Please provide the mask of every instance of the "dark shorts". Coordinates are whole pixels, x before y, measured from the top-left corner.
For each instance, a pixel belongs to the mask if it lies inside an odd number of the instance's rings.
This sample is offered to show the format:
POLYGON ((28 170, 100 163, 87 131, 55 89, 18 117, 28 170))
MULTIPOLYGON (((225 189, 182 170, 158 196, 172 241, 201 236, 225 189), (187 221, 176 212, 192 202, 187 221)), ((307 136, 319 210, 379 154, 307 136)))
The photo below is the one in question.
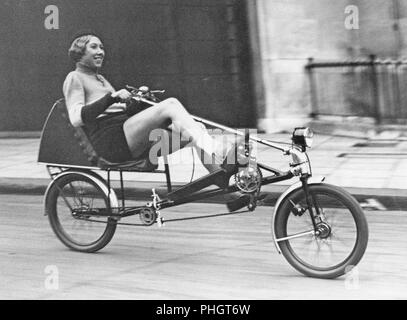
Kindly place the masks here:
POLYGON ((128 118, 127 114, 121 114, 115 115, 109 115, 105 117, 97 119, 94 124, 87 126, 86 130, 89 138, 97 154, 110 162, 118 163, 132 160, 132 156, 123 130, 123 124, 128 118))

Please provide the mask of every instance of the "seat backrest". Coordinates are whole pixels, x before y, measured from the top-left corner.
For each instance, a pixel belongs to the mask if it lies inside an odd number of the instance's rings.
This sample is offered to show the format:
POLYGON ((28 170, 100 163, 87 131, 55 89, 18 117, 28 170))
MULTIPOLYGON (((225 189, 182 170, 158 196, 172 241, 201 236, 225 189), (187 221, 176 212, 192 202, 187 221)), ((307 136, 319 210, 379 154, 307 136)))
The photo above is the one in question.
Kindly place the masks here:
POLYGON ((53 106, 47 118, 42 131, 38 158, 38 162, 60 165, 94 167, 98 165, 98 157, 88 138, 82 128, 73 127, 70 121, 64 99, 59 99, 53 106))
MULTIPOLYGON (((112 163, 101 157, 97 154, 86 134, 82 128, 72 126, 64 99, 60 99, 53 106, 47 118, 42 132, 39 151, 38 162, 71 167, 87 167, 104 169, 109 170, 135 171, 142 172, 153 172, 158 168, 158 164, 153 164, 147 159, 130 160, 124 163, 112 163)), ((169 160, 165 159, 166 163, 169 160)))

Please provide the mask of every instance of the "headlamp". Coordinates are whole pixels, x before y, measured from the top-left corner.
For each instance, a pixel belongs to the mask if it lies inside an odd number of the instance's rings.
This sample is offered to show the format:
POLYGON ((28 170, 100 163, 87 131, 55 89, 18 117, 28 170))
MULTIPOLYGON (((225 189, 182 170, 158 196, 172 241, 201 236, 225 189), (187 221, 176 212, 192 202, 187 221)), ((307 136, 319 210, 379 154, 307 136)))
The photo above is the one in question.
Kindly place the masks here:
POLYGON ((313 137, 314 133, 313 132, 310 128, 306 127, 303 127, 299 128, 295 128, 295 129, 292 136, 292 140, 294 144, 300 146, 305 150, 306 147, 311 147, 313 141, 313 137))

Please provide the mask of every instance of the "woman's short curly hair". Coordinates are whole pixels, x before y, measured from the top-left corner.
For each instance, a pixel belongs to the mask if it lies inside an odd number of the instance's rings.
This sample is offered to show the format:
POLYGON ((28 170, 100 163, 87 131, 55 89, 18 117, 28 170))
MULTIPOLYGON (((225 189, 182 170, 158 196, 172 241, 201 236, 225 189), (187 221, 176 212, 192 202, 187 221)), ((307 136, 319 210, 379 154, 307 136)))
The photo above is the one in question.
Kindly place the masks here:
POLYGON ((78 37, 74 40, 73 41, 68 51, 69 56, 75 63, 79 61, 85 53, 86 45, 90 40, 93 37, 97 37, 96 35, 92 34, 86 34, 78 37))

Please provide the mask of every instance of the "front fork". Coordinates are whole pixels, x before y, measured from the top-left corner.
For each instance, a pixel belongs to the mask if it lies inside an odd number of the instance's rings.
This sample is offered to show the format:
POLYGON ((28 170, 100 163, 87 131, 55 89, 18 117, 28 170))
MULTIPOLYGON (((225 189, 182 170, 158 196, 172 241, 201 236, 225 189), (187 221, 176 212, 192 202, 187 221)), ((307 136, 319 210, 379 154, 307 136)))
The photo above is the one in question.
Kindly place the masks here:
POLYGON ((309 189, 308 180, 310 176, 309 174, 305 174, 300 177, 300 179, 305 195, 308 209, 314 229, 317 233, 318 232, 318 228, 316 220, 316 218, 320 219, 321 215, 321 213, 319 209, 319 207, 314 196, 310 193, 309 189), (314 204, 315 212, 314 214, 313 205, 314 204))
POLYGON ((319 235, 319 221, 317 220, 321 218, 321 213, 320 208, 316 204, 315 197, 310 193, 309 186, 312 185, 320 185, 326 178, 319 178, 304 174, 300 177, 300 181, 297 182, 292 185, 280 195, 276 202, 273 214, 272 221, 273 238, 277 251, 281 254, 279 242, 293 238, 303 236, 307 234, 312 234, 319 235), (305 213, 307 209, 310 208, 310 214, 312 221, 314 230, 284 238, 276 238, 276 218, 277 214, 280 209, 283 202, 289 197, 291 193, 297 191, 295 190, 302 189, 306 195, 306 205, 308 208, 302 208, 303 207, 292 202, 293 207, 297 210, 296 214, 300 215, 305 213), (315 211, 311 208, 314 202, 316 208, 315 211))

